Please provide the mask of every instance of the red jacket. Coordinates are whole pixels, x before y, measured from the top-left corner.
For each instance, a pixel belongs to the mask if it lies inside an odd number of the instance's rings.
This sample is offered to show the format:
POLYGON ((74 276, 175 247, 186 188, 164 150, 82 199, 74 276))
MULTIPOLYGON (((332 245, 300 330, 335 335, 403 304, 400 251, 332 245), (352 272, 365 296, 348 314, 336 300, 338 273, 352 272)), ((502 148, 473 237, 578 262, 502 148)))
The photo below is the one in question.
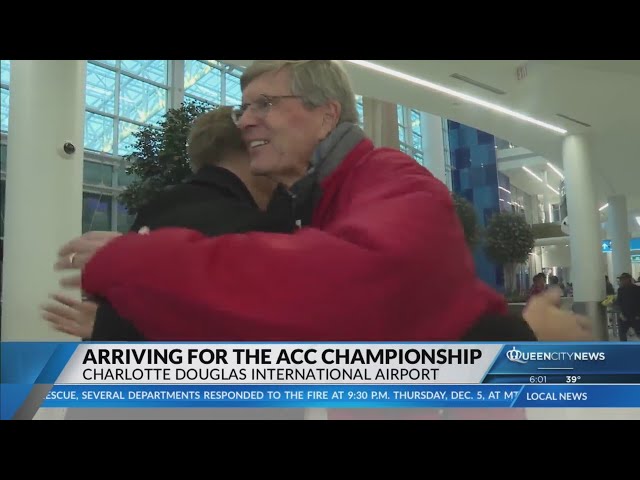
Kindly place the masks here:
POLYGON ((370 140, 363 140, 347 155, 337 169, 322 182, 323 195, 313 214, 312 225, 293 234, 251 233, 208 238, 197 232, 174 228, 155 231, 148 235, 127 234, 113 241, 97 253, 84 269, 83 288, 89 293, 106 299, 150 341, 442 341, 458 339, 480 315, 491 313, 506 313, 505 299, 478 280, 448 189, 407 155, 393 149, 375 149, 370 140))

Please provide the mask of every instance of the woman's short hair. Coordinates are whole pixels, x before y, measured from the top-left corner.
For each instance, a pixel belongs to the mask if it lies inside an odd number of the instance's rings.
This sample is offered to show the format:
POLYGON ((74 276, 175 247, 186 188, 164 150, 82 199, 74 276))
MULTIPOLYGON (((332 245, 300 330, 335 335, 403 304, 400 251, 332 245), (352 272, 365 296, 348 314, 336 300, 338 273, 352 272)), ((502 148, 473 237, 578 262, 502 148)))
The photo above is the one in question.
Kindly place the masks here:
POLYGON ((232 107, 221 106, 199 116, 192 125, 188 136, 187 151, 191 167, 194 172, 206 165, 217 165, 230 155, 248 152, 247 148, 240 131, 231 118, 232 107))

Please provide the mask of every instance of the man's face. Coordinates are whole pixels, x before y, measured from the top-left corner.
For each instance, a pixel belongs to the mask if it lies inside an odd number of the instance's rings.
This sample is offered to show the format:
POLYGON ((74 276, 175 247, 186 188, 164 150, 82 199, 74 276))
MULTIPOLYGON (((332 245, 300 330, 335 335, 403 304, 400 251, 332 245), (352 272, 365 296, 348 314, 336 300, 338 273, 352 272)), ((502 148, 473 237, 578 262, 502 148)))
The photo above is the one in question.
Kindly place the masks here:
POLYGON ((252 172, 257 175, 265 175, 290 186, 306 174, 314 150, 320 141, 327 136, 335 126, 335 105, 330 104, 311 109, 305 106, 302 99, 292 95, 290 72, 286 70, 266 73, 254 79, 243 91, 243 104, 245 111, 239 121, 238 125, 249 148, 252 172))

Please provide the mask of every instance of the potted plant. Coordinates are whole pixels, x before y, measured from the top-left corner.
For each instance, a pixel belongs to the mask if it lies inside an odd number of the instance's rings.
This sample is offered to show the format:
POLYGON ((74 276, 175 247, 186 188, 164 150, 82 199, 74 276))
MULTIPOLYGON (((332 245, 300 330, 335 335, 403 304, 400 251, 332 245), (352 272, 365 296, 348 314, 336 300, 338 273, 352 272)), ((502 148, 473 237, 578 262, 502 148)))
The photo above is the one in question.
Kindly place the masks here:
POLYGON ((492 216, 486 228, 485 250, 488 257, 496 263, 503 266, 505 274, 505 295, 510 296, 515 293, 515 276, 516 266, 526 262, 535 244, 534 234, 531 227, 521 214, 505 212, 501 212, 492 216))
POLYGON ((472 249, 479 243, 481 236, 481 232, 476 213, 473 204, 463 197, 453 192, 452 196, 457 215, 462 225, 466 242, 470 249, 472 249))
POLYGON ((158 192, 169 186, 180 183, 192 173, 187 153, 187 141, 190 128, 197 117, 214 107, 206 103, 194 101, 190 101, 175 109, 169 109, 160 122, 156 125, 145 126, 135 133, 136 141, 132 152, 123 158, 127 174, 134 176, 132 183, 120 194, 119 199, 126 207, 130 214, 136 214, 140 207, 146 203, 158 192))

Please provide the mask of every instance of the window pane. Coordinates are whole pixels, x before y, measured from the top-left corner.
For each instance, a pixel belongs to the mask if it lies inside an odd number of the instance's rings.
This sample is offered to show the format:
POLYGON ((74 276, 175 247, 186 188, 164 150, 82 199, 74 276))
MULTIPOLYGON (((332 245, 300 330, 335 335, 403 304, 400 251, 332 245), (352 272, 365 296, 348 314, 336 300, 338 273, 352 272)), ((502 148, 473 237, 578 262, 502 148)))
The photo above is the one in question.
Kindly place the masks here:
POLYGON ((167 90, 132 78, 125 75, 121 75, 120 86, 120 116, 128 119, 137 121, 141 123, 155 123, 160 120, 162 116, 166 111, 167 90))
POLYGON ((415 152, 414 153, 414 157, 419 164, 424 165, 424 160, 423 155, 421 152, 417 151, 415 152))
POLYGON ((168 64, 167 60, 121 60, 120 66, 121 70, 131 73, 144 78, 164 85, 168 85, 168 64))
POLYGON ((111 196, 84 192, 83 197, 82 228, 83 233, 94 230, 107 231, 111 231, 111 196))
POLYGON ((421 121, 419 112, 415 110, 411 110, 411 127, 413 132, 420 134, 421 132, 421 121))
POLYGON ((127 210, 125 206, 118 202, 117 205, 117 230, 122 233, 125 233, 129 231, 135 219, 135 215, 129 215, 127 210))
POLYGON ((0 60, 0 83, 4 84, 8 86, 10 82, 10 60, 0 60))
POLYGON ((225 91, 226 96, 225 101, 225 105, 240 105, 242 102, 242 94, 240 84, 240 78, 234 75, 226 74, 225 77, 226 80, 225 91))
POLYGON ((357 95, 356 98, 356 107, 358 114, 358 121, 361 127, 363 127, 364 121, 364 116, 363 101, 362 96, 357 95))
POLYGON ((209 101, 217 105, 221 104, 221 71, 218 69, 197 60, 185 60, 185 83, 184 85, 185 95, 193 95, 209 101))
POLYGON ((406 136, 405 127, 401 125, 398 126, 399 139, 400 143, 406 143, 406 136))
POLYGON ((116 73, 110 70, 88 63, 87 68, 86 95, 86 106, 103 112, 113 114, 115 113, 115 95, 116 73))
POLYGON ((128 175, 126 172, 127 165, 124 164, 117 168, 117 187, 127 187, 136 179, 136 175, 128 175))
POLYGON ((404 109, 401 105, 397 105, 397 110, 398 124, 404 126, 405 122, 404 121, 404 109))
POLYGON ((119 140, 118 151, 117 155, 123 156, 132 153, 134 146, 137 140, 133 134, 138 131, 141 127, 137 125, 124 121, 120 121, 118 125, 118 135, 119 140))
POLYGON ((100 152, 113 153, 113 134, 114 130, 113 119, 102 115, 86 112, 85 127, 85 137, 84 141, 86 149, 100 152))
POLYGON ((414 149, 418 151, 423 151, 422 136, 414 131, 412 137, 412 145, 414 149))
POLYGON ((3 88, 0 91, 0 130, 6 132, 8 131, 9 113, 9 91, 3 88))
POLYGON ((113 166, 90 161, 84 161, 83 178, 85 184, 108 186, 112 186, 112 178, 113 166))

